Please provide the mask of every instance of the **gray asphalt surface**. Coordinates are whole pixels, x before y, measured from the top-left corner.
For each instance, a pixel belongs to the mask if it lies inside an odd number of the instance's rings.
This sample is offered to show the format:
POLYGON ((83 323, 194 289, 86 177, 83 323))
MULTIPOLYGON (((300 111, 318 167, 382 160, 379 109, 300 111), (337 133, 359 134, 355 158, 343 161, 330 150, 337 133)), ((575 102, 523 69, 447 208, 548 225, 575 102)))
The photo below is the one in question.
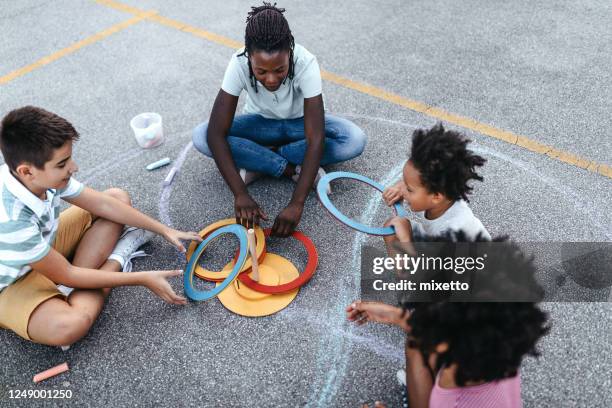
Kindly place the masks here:
MULTIPOLYGON (((216 300, 179 307, 165 305, 144 288, 117 288, 90 334, 67 351, 28 343, 5 331, 0 331, 0 399, 3 406, 31 405, 32 401, 8 400, 8 389, 72 389, 72 401, 37 401, 43 405, 116 406, 318 406, 355 407, 366 401, 383 400, 395 408, 401 400, 394 372, 403 365, 403 336, 397 329, 380 326, 353 328, 345 322, 344 307, 359 296, 359 244, 376 241, 333 222, 312 194, 299 227, 315 241, 321 259, 316 275, 286 310, 268 318, 248 319, 229 312, 216 300), (35 387, 31 381, 32 374, 65 361, 71 365, 70 372, 35 387)), ((602 163, 612 164, 610 71, 611 7, 610 2, 533 2, 437 1, 424 3, 391 1, 381 3, 284 2, 295 39, 313 52, 328 71, 500 127, 602 163)), ((27 104, 38 105, 68 118, 82 134, 74 154, 81 168, 78 178, 97 190, 116 186, 129 191, 136 207, 182 230, 199 230, 216 220, 232 216, 233 200, 214 164, 189 147, 192 128, 208 117, 232 49, 152 22, 142 22, 0 86, 0 114, 27 104), (140 150, 131 133, 128 120, 144 110, 162 114, 167 142, 152 151, 140 150), (147 173, 145 165, 167 155, 176 160, 183 151, 185 160, 172 186, 163 190, 161 183, 168 169, 147 173)), ((519 241, 612 241, 612 180, 470 131, 474 149, 489 160, 482 172, 486 181, 476 186, 471 206, 493 235, 507 234, 519 241)), ((525 407, 612 407, 612 308, 609 303, 547 303, 554 329, 540 344, 542 357, 525 361, 522 372, 525 407)), ((8 2, 0 9, 0 76, 8 73, 132 16, 90 1, 8 2)), ((327 111, 355 120, 367 133, 370 142, 361 157, 333 168, 357 172, 381 181, 394 181, 407 154, 412 130, 435 124, 432 118, 327 82, 324 91, 327 111)), ((241 41, 249 3, 231 0, 222 2, 131 1, 127 3, 241 41)), ((343 183, 333 197, 339 206, 374 223, 389 214, 373 191, 343 183)), ((288 201, 294 184, 288 181, 263 179, 249 188, 269 215, 276 215, 288 201)), ((136 261, 137 270, 183 268, 186 261, 159 237, 145 248, 155 256, 136 261)), ((306 257, 298 245, 274 240, 269 249, 303 266, 306 257)), ((171 281, 176 291, 182 291, 181 279, 171 281)))

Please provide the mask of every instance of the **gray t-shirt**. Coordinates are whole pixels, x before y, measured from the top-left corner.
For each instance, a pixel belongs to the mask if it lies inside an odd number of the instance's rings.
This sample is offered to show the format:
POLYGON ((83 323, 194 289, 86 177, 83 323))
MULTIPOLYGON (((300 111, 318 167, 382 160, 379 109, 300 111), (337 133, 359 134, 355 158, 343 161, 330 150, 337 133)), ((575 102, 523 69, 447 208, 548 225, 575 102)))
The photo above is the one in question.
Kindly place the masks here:
POLYGON ((239 56, 245 49, 240 49, 232 56, 225 73, 222 85, 222 90, 237 97, 243 90, 247 90, 247 98, 243 113, 259 114, 266 118, 273 119, 294 119, 304 116, 304 99, 314 97, 322 93, 322 85, 320 69, 316 57, 298 43, 294 48, 294 77, 291 81, 288 77, 276 92, 270 92, 258 82, 258 92, 250 85, 248 61, 246 56, 239 56))
POLYGON ((490 235, 480 220, 474 215, 472 211, 464 200, 457 200, 446 212, 436 219, 430 220, 425 217, 425 211, 415 213, 414 216, 413 228, 415 235, 440 236, 445 234, 450 231, 455 232, 460 230, 464 231, 469 239, 474 240, 480 232, 482 239, 491 240, 490 235))

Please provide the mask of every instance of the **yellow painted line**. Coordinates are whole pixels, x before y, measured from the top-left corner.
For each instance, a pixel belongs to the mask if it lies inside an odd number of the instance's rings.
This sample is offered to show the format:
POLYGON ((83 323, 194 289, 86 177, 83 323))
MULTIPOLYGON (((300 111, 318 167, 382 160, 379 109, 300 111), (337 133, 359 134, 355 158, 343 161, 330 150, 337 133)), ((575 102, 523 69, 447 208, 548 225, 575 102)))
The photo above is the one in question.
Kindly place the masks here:
MULTIPOLYGON (((241 48, 244 44, 214 33, 165 17, 159 15, 155 15, 148 20, 156 22, 165 26, 179 30, 196 36, 221 45, 235 49, 241 48)), ((144 10, 140 9, 112 0, 96 0, 97 3, 124 12, 137 15, 144 13, 144 10)))
POLYGON ((97 3, 110 7, 123 12, 136 15, 140 15, 146 11, 141 9, 140 9, 118 2, 110 0, 96 0, 97 3))
POLYGON ((322 70, 322 78, 336 84, 395 104, 445 122, 450 123, 523 148, 532 152, 546 155, 561 162, 612 178, 612 167, 583 158, 568 152, 561 151, 553 147, 536 141, 524 136, 515 134, 477 121, 473 119, 456 114, 389 92, 373 86, 351 80, 326 71, 322 70))
POLYGON ((370 85, 350 80, 327 71, 321 70, 322 78, 336 84, 392 103, 423 114, 436 119, 472 130, 479 133, 523 148, 534 153, 543 154, 558 161, 590 171, 612 179, 612 167, 608 165, 589 160, 568 152, 562 151, 550 146, 536 141, 526 137, 479 122, 473 119, 456 114, 392 93, 370 85))
POLYGON ((544 154, 556 160, 612 178, 612 170, 610 166, 585 159, 571 153, 562 151, 550 146, 533 140, 527 137, 503 130, 454 113, 394 94, 376 87, 351 80, 326 71, 322 71, 322 77, 328 81, 395 104, 426 115, 445 122, 457 125, 505 142, 516 145, 535 153, 544 154))
MULTIPOLYGON (((589 160, 568 152, 562 151, 524 136, 489 125, 421 102, 404 97, 371 85, 355 81, 321 69, 322 78, 336 84, 409 109, 439 120, 472 130, 479 133, 520 147, 532 152, 545 155, 558 161, 602 175, 612 179, 612 167, 608 165, 589 160)), ((220 35, 171 19, 158 15, 153 15, 149 20, 196 36, 236 50, 245 44, 220 35)), ((97 3, 131 14, 141 15, 145 11, 113 0, 96 0, 97 3)))
POLYGON ((71 45, 52 54, 42 58, 33 63, 13 71, 1 77, 0 78, 0 85, 6 84, 15 79, 57 60, 78 50, 88 45, 92 44, 135 24, 155 14, 157 12, 152 11, 150 12, 141 12, 136 16, 127 20, 112 26, 105 30, 86 38, 71 45))

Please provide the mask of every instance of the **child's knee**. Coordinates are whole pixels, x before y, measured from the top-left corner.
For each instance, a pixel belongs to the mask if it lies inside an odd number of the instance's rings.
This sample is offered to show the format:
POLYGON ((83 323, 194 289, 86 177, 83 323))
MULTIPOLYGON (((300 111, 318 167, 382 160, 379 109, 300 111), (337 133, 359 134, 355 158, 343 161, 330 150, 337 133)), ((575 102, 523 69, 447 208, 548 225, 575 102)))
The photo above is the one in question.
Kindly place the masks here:
POLYGON ((112 188, 105 190, 104 193, 109 195, 131 206, 132 205, 131 200, 131 198, 128 192, 119 188, 112 188))
POLYGON ((354 149, 354 153, 356 156, 361 154, 365 149, 367 142, 367 137, 365 133, 361 128, 354 124, 350 128, 350 143, 354 149))
POLYGON ((209 157, 212 157, 212 153, 209 148, 207 140, 207 136, 208 122, 204 122, 195 128, 192 133, 192 140, 195 148, 201 153, 209 157))
POLYGON ((364 131, 359 126, 348 120, 343 120, 338 123, 337 132, 339 135, 339 140, 340 144, 336 153, 339 157, 338 158, 343 161, 352 159, 362 154, 365 149, 367 142, 367 137, 364 131))
POLYGON ((52 339, 53 345, 61 346, 70 345, 79 340, 86 335, 93 323, 93 318, 86 313, 79 311, 72 311, 63 314, 55 319, 51 322, 52 330, 55 334, 52 339))

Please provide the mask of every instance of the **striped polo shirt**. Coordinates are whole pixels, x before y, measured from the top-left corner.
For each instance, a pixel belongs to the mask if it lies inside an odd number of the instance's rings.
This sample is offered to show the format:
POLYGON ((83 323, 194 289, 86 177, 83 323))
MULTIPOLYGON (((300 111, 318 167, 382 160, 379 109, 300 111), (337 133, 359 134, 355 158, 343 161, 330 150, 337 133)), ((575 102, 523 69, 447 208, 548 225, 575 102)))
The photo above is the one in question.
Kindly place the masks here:
POLYGON ((66 188, 60 190, 52 189, 47 190, 46 199, 42 200, 31 192, 12 175, 7 165, 0 166, 0 291, 31 270, 30 264, 36 262, 47 255, 55 238, 59 223, 60 199, 75 197, 81 193, 84 187, 81 183, 71 178, 66 188))

